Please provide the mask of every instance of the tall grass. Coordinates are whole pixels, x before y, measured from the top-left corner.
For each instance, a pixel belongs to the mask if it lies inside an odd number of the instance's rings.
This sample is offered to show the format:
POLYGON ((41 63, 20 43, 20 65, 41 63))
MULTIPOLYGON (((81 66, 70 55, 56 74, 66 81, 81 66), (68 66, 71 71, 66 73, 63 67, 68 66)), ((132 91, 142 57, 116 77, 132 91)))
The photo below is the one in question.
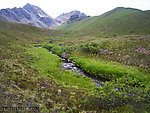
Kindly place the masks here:
POLYGON ((120 78, 124 76, 129 76, 134 79, 137 79, 139 83, 140 82, 142 83, 140 84, 146 85, 150 85, 150 81, 149 83, 150 78, 150 74, 141 70, 139 70, 135 67, 126 66, 118 63, 113 62, 109 62, 98 58, 96 58, 96 56, 91 57, 89 53, 79 52, 81 53, 75 53, 72 58, 76 63, 79 66, 84 70, 92 75, 99 77, 106 78, 104 79, 112 80, 118 78, 120 78))
POLYGON ((62 64, 61 60, 57 55, 51 54, 50 54, 48 50, 43 48, 37 48, 33 47, 29 49, 28 48, 28 52, 33 55, 36 59, 32 60, 35 61, 31 64, 34 68, 38 69, 41 74, 41 76, 43 76, 47 77, 47 75, 49 75, 57 82, 61 84, 64 84, 70 86, 68 87, 73 87, 75 86, 81 89, 85 89, 90 91, 93 90, 94 87, 96 87, 96 84, 94 85, 93 81, 90 79, 86 77, 78 76, 77 73, 74 73, 70 71, 66 71, 63 69, 62 68, 62 64))

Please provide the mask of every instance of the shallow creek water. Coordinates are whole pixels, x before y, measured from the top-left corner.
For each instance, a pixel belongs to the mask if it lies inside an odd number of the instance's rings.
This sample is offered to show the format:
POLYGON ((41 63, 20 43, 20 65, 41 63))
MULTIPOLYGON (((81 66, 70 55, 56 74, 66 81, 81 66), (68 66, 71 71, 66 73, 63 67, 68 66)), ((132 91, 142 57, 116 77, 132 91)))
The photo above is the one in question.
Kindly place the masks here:
MULTIPOLYGON (((98 87, 102 87, 104 82, 105 81, 99 80, 101 79, 97 79, 93 77, 92 77, 88 74, 86 73, 75 64, 76 63, 68 59, 64 58, 63 58, 59 56, 61 59, 63 63, 62 65, 65 70, 71 70, 73 72, 77 73, 81 76, 85 76, 89 78, 92 78, 90 79, 96 83, 98 87)), ((50 52, 52 54, 53 54, 51 50, 50 52)))

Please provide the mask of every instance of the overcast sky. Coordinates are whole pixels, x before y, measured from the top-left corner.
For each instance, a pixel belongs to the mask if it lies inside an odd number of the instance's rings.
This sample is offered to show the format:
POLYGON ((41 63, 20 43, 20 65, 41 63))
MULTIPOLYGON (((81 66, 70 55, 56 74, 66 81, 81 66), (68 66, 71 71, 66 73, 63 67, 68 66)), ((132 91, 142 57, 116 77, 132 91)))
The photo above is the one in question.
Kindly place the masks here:
POLYGON ((62 13, 70 12, 70 11, 74 10, 78 10, 87 14, 88 15, 92 16, 96 16, 104 13, 116 7, 128 7, 135 8, 143 10, 150 10, 150 0, 1 0, 0 5, 0 9, 7 8, 19 7, 23 7, 26 3, 30 3, 30 4, 38 6, 42 9, 48 14, 52 17, 54 18, 62 13))

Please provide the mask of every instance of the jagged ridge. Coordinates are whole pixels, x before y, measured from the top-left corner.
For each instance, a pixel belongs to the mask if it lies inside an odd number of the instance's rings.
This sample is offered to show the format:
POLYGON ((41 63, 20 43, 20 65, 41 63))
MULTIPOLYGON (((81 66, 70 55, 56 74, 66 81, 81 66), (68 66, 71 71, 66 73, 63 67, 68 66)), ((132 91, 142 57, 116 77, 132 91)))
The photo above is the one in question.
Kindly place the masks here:
POLYGON ((30 4, 26 4, 23 8, 16 8, 16 7, 11 9, 9 8, 0 10, 0 15, 2 15, 2 17, 7 19, 10 22, 14 22, 28 24, 38 27, 45 28, 52 28, 56 26, 57 24, 53 19, 40 8, 36 6, 30 4))

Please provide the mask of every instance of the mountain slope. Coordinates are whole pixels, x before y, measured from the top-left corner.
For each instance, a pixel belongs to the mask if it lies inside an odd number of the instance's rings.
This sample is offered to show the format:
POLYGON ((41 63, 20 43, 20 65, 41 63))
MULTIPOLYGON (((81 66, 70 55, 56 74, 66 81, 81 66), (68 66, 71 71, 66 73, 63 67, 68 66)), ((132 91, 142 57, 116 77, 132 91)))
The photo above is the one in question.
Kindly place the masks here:
POLYGON ((38 27, 45 28, 52 28, 56 26, 56 22, 48 15, 40 8, 36 6, 30 4, 26 4, 23 8, 15 8, 17 7, 10 9, 9 8, 0 10, 0 15, 1 15, 9 21, 7 22, 14 22, 28 24, 38 27))
POLYGON ((78 15, 80 17, 86 17, 86 14, 80 12, 80 11, 75 10, 73 11, 72 11, 68 13, 64 13, 55 18, 55 21, 59 22, 58 23, 58 24, 62 24, 68 21, 72 15, 78 15))
POLYGON ((103 35, 109 34, 113 35, 117 35, 134 34, 150 34, 150 11, 143 11, 136 9, 119 7, 114 9, 99 16, 92 17, 83 19, 82 21, 76 22, 69 24, 64 24, 57 28, 60 30, 64 30, 71 31, 71 30, 76 31, 82 31, 83 34, 89 34, 98 36, 103 35))
POLYGON ((7 21, 6 17, 5 19, 1 14, 0 16, 0 20, 3 21, 7 21))

